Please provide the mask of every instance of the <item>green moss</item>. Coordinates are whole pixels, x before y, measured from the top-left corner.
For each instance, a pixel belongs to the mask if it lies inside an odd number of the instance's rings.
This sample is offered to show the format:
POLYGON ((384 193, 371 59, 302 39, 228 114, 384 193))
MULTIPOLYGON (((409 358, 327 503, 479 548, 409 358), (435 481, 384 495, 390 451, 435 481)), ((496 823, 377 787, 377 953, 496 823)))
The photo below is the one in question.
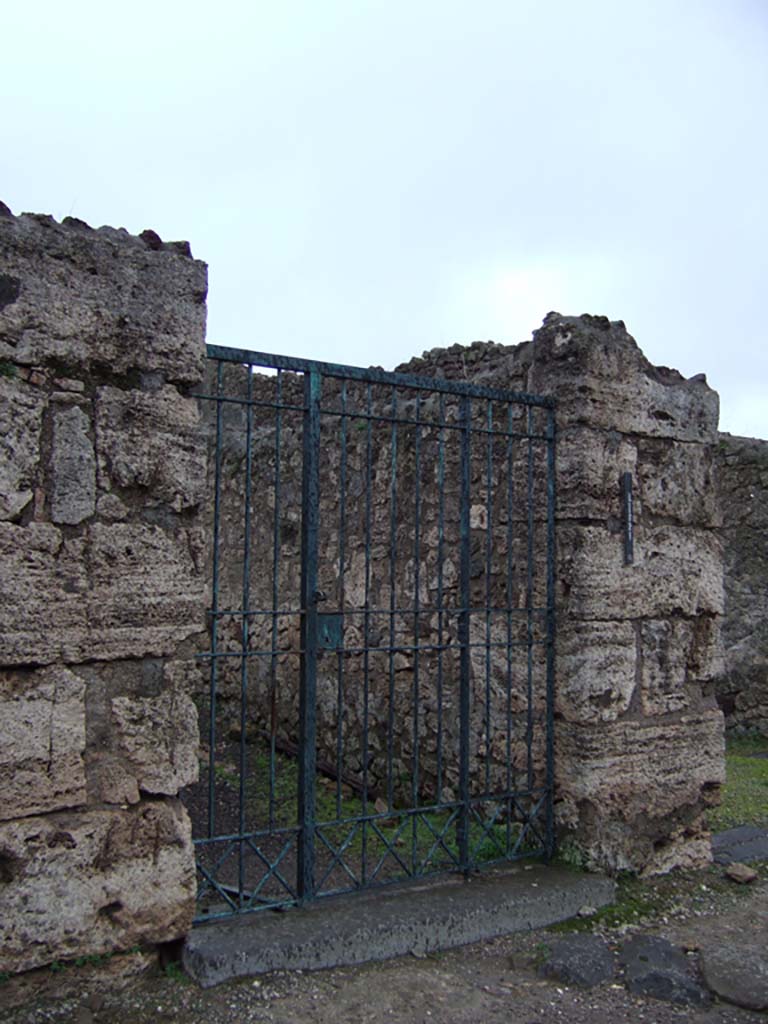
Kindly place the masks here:
POLYGON ((576 917, 550 926, 549 931, 557 933, 588 932, 599 926, 606 928, 615 928, 625 924, 637 923, 642 919, 662 913, 670 906, 672 899, 670 895, 652 888, 632 874, 623 873, 617 878, 616 900, 587 918, 576 917))
POLYGON ((14 378, 17 374, 17 369, 14 364, 7 360, 0 360, 0 377, 14 378))

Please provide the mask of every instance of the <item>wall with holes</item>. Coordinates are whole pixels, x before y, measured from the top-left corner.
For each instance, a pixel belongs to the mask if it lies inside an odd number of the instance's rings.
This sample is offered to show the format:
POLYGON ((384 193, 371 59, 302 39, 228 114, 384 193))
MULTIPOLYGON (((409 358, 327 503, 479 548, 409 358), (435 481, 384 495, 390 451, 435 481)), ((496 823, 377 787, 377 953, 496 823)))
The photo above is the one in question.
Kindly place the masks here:
POLYGON ((188 396, 203 370, 206 267, 191 258, 187 243, 163 243, 150 231, 137 239, 126 232, 28 214, 15 217, 0 203, 0 793, 0 971, 20 971, 56 960, 175 939, 189 930, 194 902, 195 870, 188 818, 175 794, 198 775, 196 710, 188 694, 186 643, 205 626, 206 580, 199 513, 206 495, 206 456, 196 400, 188 396))

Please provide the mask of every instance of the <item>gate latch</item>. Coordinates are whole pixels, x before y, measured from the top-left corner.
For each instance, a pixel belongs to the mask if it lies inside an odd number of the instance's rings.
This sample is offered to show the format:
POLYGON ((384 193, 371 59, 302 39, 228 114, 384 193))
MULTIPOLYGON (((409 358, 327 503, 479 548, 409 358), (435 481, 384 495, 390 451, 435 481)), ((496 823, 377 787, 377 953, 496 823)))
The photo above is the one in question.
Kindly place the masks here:
POLYGON ((342 647, 343 617, 341 613, 318 613, 318 648, 325 650, 337 650, 342 647))

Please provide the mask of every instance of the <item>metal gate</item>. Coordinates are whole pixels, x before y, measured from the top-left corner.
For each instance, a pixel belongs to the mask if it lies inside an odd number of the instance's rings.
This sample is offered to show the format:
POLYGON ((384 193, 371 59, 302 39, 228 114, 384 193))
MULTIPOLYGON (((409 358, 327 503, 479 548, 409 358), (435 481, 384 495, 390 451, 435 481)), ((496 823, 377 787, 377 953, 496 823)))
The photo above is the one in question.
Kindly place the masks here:
POLYGON ((318 897, 445 871, 469 872, 497 862, 553 853, 554 501, 554 412, 552 399, 461 383, 208 346, 208 379, 201 398, 212 439, 210 647, 201 657, 208 678, 200 704, 204 759, 200 783, 185 794, 193 819, 198 872, 198 920, 302 903, 318 897))

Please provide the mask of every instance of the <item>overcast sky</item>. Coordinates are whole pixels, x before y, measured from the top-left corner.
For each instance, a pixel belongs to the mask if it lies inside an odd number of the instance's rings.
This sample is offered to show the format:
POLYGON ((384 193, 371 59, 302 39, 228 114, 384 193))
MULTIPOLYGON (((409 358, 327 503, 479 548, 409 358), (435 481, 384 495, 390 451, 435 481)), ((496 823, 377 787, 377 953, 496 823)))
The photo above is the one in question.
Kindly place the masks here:
POLYGON ((389 368, 428 348, 479 339, 515 343, 527 339, 548 311, 601 314, 623 320, 651 361, 676 367, 687 376, 703 371, 721 396, 721 428, 768 438, 768 334, 765 323, 768 228, 768 0, 472 0, 262 0, 89 2, 28 0, 2 6, 0 196, 15 212, 36 211, 190 240, 195 255, 210 264, 209 342, 389 368))

